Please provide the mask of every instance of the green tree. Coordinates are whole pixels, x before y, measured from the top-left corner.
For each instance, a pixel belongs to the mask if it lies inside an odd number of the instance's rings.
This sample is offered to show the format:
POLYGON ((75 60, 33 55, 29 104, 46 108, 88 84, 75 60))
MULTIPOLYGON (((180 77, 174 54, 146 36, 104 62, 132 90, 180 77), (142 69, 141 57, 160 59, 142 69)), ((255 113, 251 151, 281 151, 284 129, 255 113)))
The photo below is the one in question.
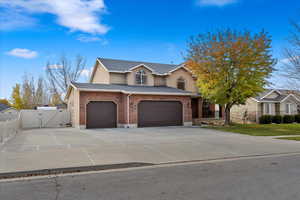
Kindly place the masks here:
POLYGON ((23 108, 23 104, 21 96, 20 88, 20 84, 16 84, 14 88, 13 86, 12 97, 11 96, 12 100, 12 106, 18 110, 22 109, 23 108))
POLYGON ((26 75, 24 75, 23 80, 21 93, 22 95, 23 108, 26 109, 32 109, 35 105, 34 106, 35 102, 34 101, 35 93, 34 78, 32 77, 30 78, 26 75))
POLYGON ((267 79, 273 71, 276 60, 272 58, 271 52, 271 38, 263 31, 254 35, 247 31, 240 32, 229 29, 218 31, 214 33, 209 32, 205 34, 201 34, 189 40, 186 61, 186 65, 197 77, 197 85, 202 96, 213 103, 219 104, 225 107, 225 125, 230 125, 230 111, 233 105, 238 105, 245 104, 246 100, 250 97, 256 96, 260 92, 264 91, 264 86, 268 83, 267 79))

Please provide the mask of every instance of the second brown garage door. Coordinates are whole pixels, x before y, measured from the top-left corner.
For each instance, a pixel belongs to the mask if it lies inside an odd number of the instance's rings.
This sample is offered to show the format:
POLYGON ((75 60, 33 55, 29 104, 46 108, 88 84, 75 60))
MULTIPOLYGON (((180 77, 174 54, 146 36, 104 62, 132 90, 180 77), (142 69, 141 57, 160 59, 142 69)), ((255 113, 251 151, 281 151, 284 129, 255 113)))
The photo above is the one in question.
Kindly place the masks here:
POLYGON ((117 110, 116 105, 114 102, 106 101, 92 101, 94 102, 89 102, 87 105, 87 111, 86 116, 87 120, 86 124, 86 128, 115 128, 117 125, 117 110))
POLYGON ((182 119, 183 117, 182 106, 181 102, 175 101, 141 101, 138 106, 138 126, 141 127, 145 127, 166 126, 179 126, 183 124, 183 120, 182 119))

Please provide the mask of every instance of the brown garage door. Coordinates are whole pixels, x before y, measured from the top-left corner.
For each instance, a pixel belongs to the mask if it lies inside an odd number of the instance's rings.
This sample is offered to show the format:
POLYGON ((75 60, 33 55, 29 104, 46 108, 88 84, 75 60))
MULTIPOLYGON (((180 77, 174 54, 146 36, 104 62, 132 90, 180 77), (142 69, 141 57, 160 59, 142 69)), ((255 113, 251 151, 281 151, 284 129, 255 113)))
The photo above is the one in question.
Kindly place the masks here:
POLYGON ((182 125, 182 106, 181 102, 175 101, 141 101, 138 106, 138 126, 141 127, 145 127, 166 126, 175 126, 182 125))
POLYGON ((117 111, 116 104, 112 102, 108 101, 109 102, 102 101, 98 102, 94 101, 96 102, 89 102, 87 106, 87 122, 86 127, 89 128, 112 128, 116 127, 117 123, 117 111))

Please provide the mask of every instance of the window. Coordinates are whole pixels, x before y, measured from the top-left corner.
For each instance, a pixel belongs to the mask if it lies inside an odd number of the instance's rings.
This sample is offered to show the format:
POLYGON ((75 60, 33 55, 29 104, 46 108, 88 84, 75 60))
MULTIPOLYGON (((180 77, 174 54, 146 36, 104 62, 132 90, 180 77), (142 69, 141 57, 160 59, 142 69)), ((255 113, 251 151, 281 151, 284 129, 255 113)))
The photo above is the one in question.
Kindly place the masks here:
POLYGON ((185 80, 183 78, 179 78, 177 81, 177 88, 183 90, 185 90, 185 80))
POLYGON ((272 104, 270 103, 264 103, 264 108, 265 114, 271 114, 272 112, 272 104))
POLYGON ((136 84, 143 85, 147 83, 147 78, 146 74, 144 70, 138 70, 140 71, 136 72, 136 84))
POLYGON ((285 110, 286 114, 291 114, 291 105, 292 104, 288 103, 286 104, 285 105, 285 110))

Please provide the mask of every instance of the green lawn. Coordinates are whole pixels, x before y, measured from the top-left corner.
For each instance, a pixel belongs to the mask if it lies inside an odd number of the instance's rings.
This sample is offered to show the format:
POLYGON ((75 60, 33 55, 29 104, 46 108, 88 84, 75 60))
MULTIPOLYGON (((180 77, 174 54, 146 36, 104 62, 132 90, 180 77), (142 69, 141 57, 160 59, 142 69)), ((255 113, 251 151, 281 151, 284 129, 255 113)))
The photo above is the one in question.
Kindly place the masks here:
POLYGON ((291 140, 300 141, 300 137, 278 137, 280 138, 275 138, 278 139, 291 140))
POLYGON ((235 124, 237 125, 227 126, 229 127, 223 126, 208 126, 204 128, 208 128, 222 131, 238 133, 250 135, 255 136, 269 136, 290 135, 300 135, 300 124, 235 124))

